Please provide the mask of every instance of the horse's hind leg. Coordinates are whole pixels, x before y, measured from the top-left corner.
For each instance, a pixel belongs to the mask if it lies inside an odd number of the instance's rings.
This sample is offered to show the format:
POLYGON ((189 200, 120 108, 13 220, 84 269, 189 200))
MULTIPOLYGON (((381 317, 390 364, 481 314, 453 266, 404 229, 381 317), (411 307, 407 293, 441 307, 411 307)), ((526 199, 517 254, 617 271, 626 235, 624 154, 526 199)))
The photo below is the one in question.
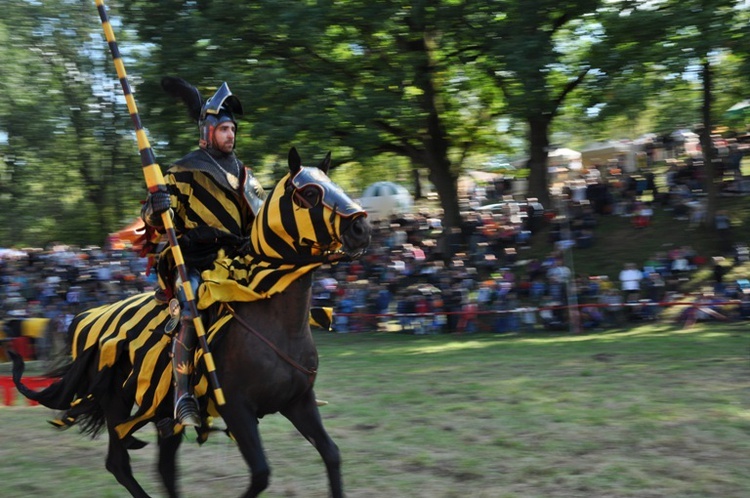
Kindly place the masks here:
POLYGON ((177 451, 182 441, 183 433, 164 438, 159 436, 158 471, 170 498, 175 498, 178 496, 177 487, 176 457, 177 451))
POLYGON ((238 446, 240 451, 251 470, 251 486, 242 498, 255 498, 268 487, 270 476, 270 469, 264 453, 258 427, 258 419, 252 411, 243 405, 230 403, 230 399, 220 410, 221 415, 238 446))
POLYGON ((309 391, 293 405, 281 412, 318 451, 325 464, 329 481, 331 496, 335 498, 343 498, 343 488, 340 469, 341 461, 340 452, 337 446, 330 437, 324 427, 320 416, 313 391, 309 391))
POLYGON ((129 410, 118 396, 110 396, 107 406, 104 406, 106 417, 109 440, 108 451, 106 459, 106 469, 115 476, 118 482, 128 490, 133 497, 138 498, 148 498, 149 496, 136 480, 133 475, 129 455, 125 441, 120 440, 115 430, 117 423, 116 421, 123 420, 129 412, 129 410))
POLYGON ((138 483, 133 476, 128 452, 122 440, 120 440, 114 431, 109 431, 109 444, 106 462, 106 469, 115 476, 118 482, 128 490, 134 498, 148 498, 148 495, 138 483))

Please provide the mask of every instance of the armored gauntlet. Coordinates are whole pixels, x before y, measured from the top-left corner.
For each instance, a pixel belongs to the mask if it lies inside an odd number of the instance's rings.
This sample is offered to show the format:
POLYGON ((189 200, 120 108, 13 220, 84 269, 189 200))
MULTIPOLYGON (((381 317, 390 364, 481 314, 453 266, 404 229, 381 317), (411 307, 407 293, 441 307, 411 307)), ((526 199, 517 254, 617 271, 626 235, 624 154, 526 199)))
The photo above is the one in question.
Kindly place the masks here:
POLYGON ((145 223, 154 227, 159 227, 163 226, 161 215, 170 209, 170 194, 163 188, 150 194, 144 204, 141 212, 141 216, 145 223))

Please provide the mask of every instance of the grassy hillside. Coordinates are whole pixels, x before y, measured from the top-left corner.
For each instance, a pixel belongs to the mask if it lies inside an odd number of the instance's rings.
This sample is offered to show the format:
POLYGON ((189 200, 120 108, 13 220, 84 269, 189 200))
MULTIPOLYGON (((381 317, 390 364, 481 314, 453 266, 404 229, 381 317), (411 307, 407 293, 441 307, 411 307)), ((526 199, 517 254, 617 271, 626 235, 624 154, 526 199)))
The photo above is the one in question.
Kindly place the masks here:
MULTIPOLYGON (((595 242, 593 247, 586 249, 572 249, 574 271, 578 274, 605 275, 616 278, 624 263, 631 262, 640 265, 654 254, 682 246, 690 246, 707 259, 721 254, 719 248, 714 230, 704 227, 690 228, 688 221, 676 220, 671 212, 657 207, 651 226, 641 229, 633 228, 631 218, 610 215, 598 217, 599 225, 595 231, 595 242)), ((748 241, 747 228, 750 224, 750 196, 720 197, 720 208, 729 211, 732 221, 733 241, 745 243, 748 241)), ((546 228, 535 237, 531 249, 521 252, 521 259, 545 257, 554 248, 548 241, 548 234, 546 228)), ((741 266, 733 268, 732 275, 750 274, 750 267, 741 266)), ((696 275, 700 280, 704 277, 704 273, 700 272, 696 275)))

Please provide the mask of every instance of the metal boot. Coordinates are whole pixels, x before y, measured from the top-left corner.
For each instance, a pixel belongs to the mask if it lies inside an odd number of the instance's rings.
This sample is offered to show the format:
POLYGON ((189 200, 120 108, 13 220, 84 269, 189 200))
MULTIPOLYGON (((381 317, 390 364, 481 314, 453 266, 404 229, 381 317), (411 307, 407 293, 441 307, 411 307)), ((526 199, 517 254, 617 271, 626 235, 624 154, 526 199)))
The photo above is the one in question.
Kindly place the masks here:
POLYGON ((193 363, 196 343, 196 333, 191 320, 183 316, 180 329, 172 344, 172 362, 174 378, 174 417, 177 423, 187 426, 201 427, 201 420, 199 408, 197 401, 193 394, 192 378, 194 367, 193 363))

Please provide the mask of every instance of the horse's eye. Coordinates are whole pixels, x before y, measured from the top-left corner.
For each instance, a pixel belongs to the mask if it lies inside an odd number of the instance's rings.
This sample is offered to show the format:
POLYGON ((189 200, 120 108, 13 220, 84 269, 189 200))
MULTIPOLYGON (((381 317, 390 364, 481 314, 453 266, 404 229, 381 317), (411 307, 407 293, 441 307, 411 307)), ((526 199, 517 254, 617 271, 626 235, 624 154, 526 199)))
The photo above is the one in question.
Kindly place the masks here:
POLYGON ((300 207, 309 209, 315 207, 320 203, 321 199, 321 194, 319 189, 314 187, 309 187, 298 191, 294 197, 295 203, 300 207))

